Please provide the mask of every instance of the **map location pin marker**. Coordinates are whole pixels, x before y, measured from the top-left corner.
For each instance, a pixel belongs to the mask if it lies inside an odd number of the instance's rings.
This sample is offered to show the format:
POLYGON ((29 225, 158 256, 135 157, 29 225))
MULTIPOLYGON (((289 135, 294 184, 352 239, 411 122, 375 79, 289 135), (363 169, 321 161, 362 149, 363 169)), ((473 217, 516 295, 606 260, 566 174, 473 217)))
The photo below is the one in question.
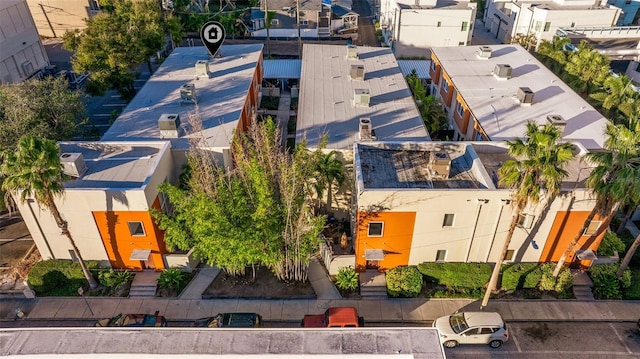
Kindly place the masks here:
POLYGON ((219 22, 215 21, 211 21, 204 24, 201 29, 200 33, 201 39, 208 50, 209 54, 213 57, 217 52, 220 48, 225 38, 226 33, 224 27, 219 22))

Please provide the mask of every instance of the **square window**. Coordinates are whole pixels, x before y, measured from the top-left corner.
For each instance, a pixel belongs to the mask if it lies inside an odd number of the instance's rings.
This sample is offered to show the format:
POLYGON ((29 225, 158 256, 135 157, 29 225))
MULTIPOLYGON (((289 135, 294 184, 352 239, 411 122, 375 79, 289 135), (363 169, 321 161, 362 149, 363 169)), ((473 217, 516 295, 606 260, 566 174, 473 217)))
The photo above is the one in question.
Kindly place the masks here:
POLYGON ((504 260, 506 261, 510 261, 513 260, 514 250, 507 250, 504 260))
POLYGON ((466 31, 468 28, 468 22, 464 21, 466 22, 462 22, 461 29, 461 31, 466 31))
POLYGON ((456 109, 456 111, 459 117, 462 118, 464 113, 464 108, 460 102, 457 102, 456 109))
POLYGON ((520 214, 517 223, 520 227, 528 229, 532 227, 533 225, 534 220, 535 216, 530 214, 520 214))
POLYGON ((438 21, 437 23, 437 27, 441 27, 441 21, 438 21))
POLYGON ((371 237, 381 237, 383 234, 383 229, 384 223, 382 222, 369 222, 368 227, 368 236, 371 237))
POLYGON ((144 230, 143 223, 138 221, 134 221, 136 222, 127 222, 131 236, 145 236, 145 232, 144 230))
POLYGON ((443 81, 443 90, 444 92, 448 92, 449 90, 449 85, 447 81, 445 81, 447 80, 443 81))
POLYGON ((453 214, 445 214, 442 226, 445 227, 452 227, 453 225, 455 215, 453 214))
POLYGON ((458 46, 464 46, 467 44, 464 42, 460 42, 459 41, 458 46))
POLYGON ((601 221, 594 221, 592 220, 589 224, 585 230, 583 235, 588 236, 592 235, 596 233, 601 223, 601 221))
POLYGON ((436 262, 440 262, 445 261, 446 257, 446 250, 437 250, 436 257, 436 262))
POLYGON ((272 19, 271 21, 271 25, 273 26, 277 26, 279 24, 279 20, 277 19, 272 19))
POLYGON ((544 28, 543 30, 544 32, 548 32, 550 30, 551 22, 545 22, 544 28))
POLYGON ((305 26, 309 25, 308 24, 308 20, 306 19, 301 19, 300 21, 300 25, 305 26))
POLYGON ((540 30, 542 26, 542 22, 538 21, 536 21, 535 24, 535 29, 536 31, 540 31, 540 30))
POLYGON ((437 68, 436 66, 436 62, 435 61, 431 61, 431 70, 435 72, 437 68))

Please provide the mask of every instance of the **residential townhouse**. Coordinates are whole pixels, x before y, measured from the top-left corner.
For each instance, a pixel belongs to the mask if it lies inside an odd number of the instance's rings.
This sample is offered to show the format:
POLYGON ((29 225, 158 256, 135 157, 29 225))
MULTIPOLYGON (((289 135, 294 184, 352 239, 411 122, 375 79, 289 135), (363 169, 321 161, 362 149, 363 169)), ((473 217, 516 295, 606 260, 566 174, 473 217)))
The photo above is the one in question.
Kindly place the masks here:
POLYGON ((273 13, 269 28, 269 36, 275 38, 291 38, 300 36, 306 38, 315 38, 321 36, 328 36, 330 31, 331 10, 329 6, 323 6, 321 0, 309 0, 300 2, 299 21, 299 25, 297 20, 298 13, 296 9, 297 3, 295 0, 266 0, 260 2, 260 8, 253 8, 251 12, 252 36, 257 37, 267 37, 267 30, 265 24, 266 19, 265 12, 273 13))
POLYGON ((621 9, 622 11, 621 15, 618 20, 617 25, 622 26, 636 26, 640 25, 640 0, 608 0, 608 4, 613 5, 621 9))
POLYGON ((40 39, 33 19, 25 0, 2 0, 0 6, 0 82, 6 83, 19 82, 36 75, 49 64, 48 56, 40 39))
POLYGON ((86 24, 85 20, 97 14, 100 9, 100 0, 26 0, 29 8, 33 16, 38 33, 43 37, 50 38, 61 38, 66 31, 86 28, 86 24))
MULTIPOLYGON (((490 142, 362 142, 354 145, 356 222, 355 228, 355 268, 360 271, 369 269, 386 270, 397 266, 414 265, 423 262, 495 262, 500 255, 514 214, 509 190, 499 185, 497 172, 504 161, 511 158, 504 143, 490 142)), ((579 143, 575 143, 574 152, 576 159, 570 162, 566 168, 569 174, 562 184, 561 193, 548 204, 548 211, 543 211, 549 199, 543 197, 541 203, 528 206, 520 217, 506 256, 506 262, 540 262, 557 261, 582 226, 596 200, 583 185, 592 168, 583 160, 587 151, 579 143)), ((568 263, 590 265, 590 261, 581 261, 574 256, 588 250, 595 252, 604 233, 593 237, 603 220, 597 216, 581 236, 576 251, 569 256, 568 263)), ((336 263, 345 264, 347 258, 337 258, 336 263)))
POLYGON ((538 43, 542 40, 551 41, 559 28, 588 27, 608 27, 615 26, 621 14, 621 9, 600 0, 548 0, 540 1, 526 0, 522 1, 506 0, 489 0, 486 5, 483 21, 485 25, 496 38, 503 43, 509 43, 517 34, 528 35, 532 34, 536 39, 538 43))
POLYGON ((429 49, 433 47, 452 46, 464 46, 469 45, 472 37, 474 20, 476 16, 476 3, 465 1, 433 0, 420 0, 416 1, 402 0, 380 0, 380 24, 385 44, 391 47, 396 57, 429 57, 429 49))
POLYGON ((589 152, 603 149, 605 139, 603 134, 608 120, 597 111, 521 46, 514 44, 508 45, 476 46, 432 49, 430 74, 432 79, 431 92, 441 100, 450 120, 450 126, 455 132, 455 140, 478 141, 499 141, 510 140, 523 136, 527 122, 533 121, 539 124, 552 123, 561 127, 564 140, 580 143, 589 152))
MULTIPOLYGON (((230 146, 234 132, 246 130, 255 116, 263 74, 261 44, 244 45, 223 45, 219 52, 221 56, 211 59, 205 47, 184 47, 175 49, 132 100, 99 142, 60 142, 61 158, 66 172, 74 178, 64 183, 65 196, 55 200, 84 259, 100 261, 103 265, 115 268, 140 269, 160 269, 177 266, 189 269, 198 263, 187 253, 169 253, 164 242, 164 235, 152 218, 151 210, 169 211, 168 205, 157 187, 164 182, 176 183, 186 161, 186 155, 192 145, 211 152, 220 164, 231 165, 230 146), (199 117, 201 124, 196 127, 188 120, 193 116, 199 117)), ((19 209, 44 259, 74 259, 71 245, 61 232, 48 210, 34 201, 19 204, 19 209)))

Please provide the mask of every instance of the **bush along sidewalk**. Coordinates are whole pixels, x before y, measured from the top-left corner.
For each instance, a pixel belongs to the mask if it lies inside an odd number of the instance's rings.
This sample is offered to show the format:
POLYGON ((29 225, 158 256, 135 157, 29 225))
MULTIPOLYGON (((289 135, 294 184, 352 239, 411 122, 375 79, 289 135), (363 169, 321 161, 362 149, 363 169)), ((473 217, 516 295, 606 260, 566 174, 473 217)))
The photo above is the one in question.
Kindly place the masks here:
MULTIPOLYGON (((46 260, 37 263, 33 266, 28 275, 28 283, 39 297, 54 296, 78 296, 78 289, 81 288, 86 291, 87 282, 79 263, 68 260, 46 260)), ((98 269, 98 262, 92 261, 87 261, 86 265, 94 277, 98 269)))

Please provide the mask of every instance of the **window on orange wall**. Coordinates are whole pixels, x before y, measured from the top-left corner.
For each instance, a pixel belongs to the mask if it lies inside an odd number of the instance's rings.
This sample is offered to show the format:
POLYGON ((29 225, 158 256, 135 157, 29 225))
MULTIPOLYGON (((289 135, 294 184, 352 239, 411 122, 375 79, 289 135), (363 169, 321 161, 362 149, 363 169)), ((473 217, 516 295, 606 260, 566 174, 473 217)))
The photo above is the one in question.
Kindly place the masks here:
POLYGON ((597 231, 602 222, 603 221, 594 221, 592 220, 589 224, 585 230, 583 234, 585 236, 589 236, 595 234, 597 231))
POLYGON ((464 108, 461 102, 457 102, 456 109, 456 111, 459 117, 461 118, 463 117, 464 109, 464 108))
POLYGON ((443 81, 443 90, 446 94, 449 90, 449 86, 448 81, 444 80, 446 81, 443 81))
POLYGON ((132 236, 146 236, 144 228, 143 223, 139 221, 130 221, 132 222, 127 222, 131 237, 132 236))
POLYGON ((432 60, 431 63, 431 69, 434 73, 436 71, 437 67, 436 62, 432 60))
POLYGON ((384 222, 369 222, 368 227, 368 236, 371 237, 381 237, 383 234, 384 222))

